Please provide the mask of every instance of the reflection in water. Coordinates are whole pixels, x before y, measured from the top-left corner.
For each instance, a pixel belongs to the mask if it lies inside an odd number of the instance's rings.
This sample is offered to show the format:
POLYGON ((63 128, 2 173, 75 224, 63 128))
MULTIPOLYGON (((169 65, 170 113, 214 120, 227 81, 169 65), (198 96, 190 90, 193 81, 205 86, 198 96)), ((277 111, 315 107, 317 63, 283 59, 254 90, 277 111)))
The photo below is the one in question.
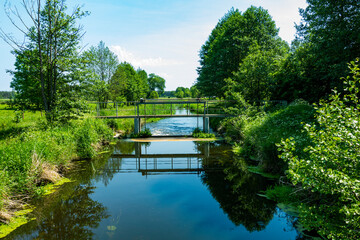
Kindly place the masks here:
POLYGON ((57 195, 45 200, 37 206, 43 206, 38 209, 34 213, 37 220, 33 221, 12 233, 6 239, 72 239, 92 239, 94 234, 91 228, 96 228, 102 220, 109 217, 105 207, 100 203, 91 199, 91 195, 94 191, 94 187, 82 185, 77 185, 70 190, 72 194, 68 195, 59 196, 63 191, 58 192, 57 195))
POLYGON ((79 163, 77 168, 69 175, 75 182, 64 185, 60 191, 42 201, 35 214, 39 220, 26 225, 12 234, 8 239, 172 239, 296 239, 296 233, 283 217, 278 216, 276 204, 258 196, 270 183, 261 177, 240 169, 232 163, 232 152, 230 147, 217 142, 164 142, 140 143, 120 141, 108 155, 90 162, 86 161, 79 163))

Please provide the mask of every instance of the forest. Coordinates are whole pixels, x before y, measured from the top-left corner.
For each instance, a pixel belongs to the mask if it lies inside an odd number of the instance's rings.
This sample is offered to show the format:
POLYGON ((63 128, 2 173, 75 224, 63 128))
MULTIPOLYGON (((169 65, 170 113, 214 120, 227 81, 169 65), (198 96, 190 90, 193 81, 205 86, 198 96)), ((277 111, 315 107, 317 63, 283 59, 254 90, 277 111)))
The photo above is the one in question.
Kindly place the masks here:
POLYGON ((11 207, 16 202, 13 196, 39 197, 45 191, 43 186, 58 179, 58 173, 50 177, 44 173, 62 172, 69 164, 71 159, 84 159, 94 157, 103 145, 109 144, 115 129, 129 133, 132 127, 128 122, 115 123, 111 121, 96 120, 89 115, 90 101, 106 103, 111 102, 138 101, 142 98, 174 97, 179 98, 206 98, 227 100, 232 103, 224 110, 234 117, 219 121, 212 121, 212 125, 233 147, 239 166, 250 160, 249 171, 276 176, 278 184, 263 193, 267 198, 283 203, 295 210, 298 220, 303 228, 310 232, 314 231, 323 239, 360 239, 360 115, 359 111, 360 83, 360 6, 358 0, 307 0, 308 7, 299 11, 303 21, 296 26, 296 38, 290 45, 279 37, 279 30, 268 11, 261 7, 250 6, 245 12, 232 8, 221 18, 199 51, 198 77, 191 88, 179 87, 174 91, 165 91, 165 79, 153 73, 149 74, 144 69, 135 69, 129 62, 119 62, 115 54, 102 42, 81 52, 80 42, 85 32, 76 22, 89 14, 79 7, 67 14, 65 1, 47 0, 42 9, 27 11, 34 23, 33 27, 15 26, 25 33, 26 44, 21 45, 11 36, 1 31, 0 37, 14 48, 15 70, 11 71, 13 79, 11 84, 14 94, 0 92, 3 98, 11 98, 11 111, 15 110, 15 118, 0 123, 0 220, 7 224, 12 216, 11 207), (29 123, 22 121, 24 112, 29 112, 31 119, 29 123), (39 119, 39 112, 44 112, 46 119, 39 119))

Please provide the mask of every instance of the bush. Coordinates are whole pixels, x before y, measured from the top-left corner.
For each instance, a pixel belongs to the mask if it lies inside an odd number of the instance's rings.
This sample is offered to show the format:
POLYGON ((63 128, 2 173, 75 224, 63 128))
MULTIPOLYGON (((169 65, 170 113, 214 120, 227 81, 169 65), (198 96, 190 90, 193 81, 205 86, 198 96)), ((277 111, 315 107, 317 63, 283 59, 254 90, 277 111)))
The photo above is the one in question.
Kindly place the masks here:
POLYGON ((151 129, 146 128, 145 130, 141 131, 137 134, 133 134, 135 133, 131 134, 131 136, 129 137, 134 138, 142 138, 151 137, 152 135, 151 131, 149 130, 151 129))
POLYGON ((203 130, 202 132, 200 128, 195 128, 192 134, 192 137, 197 138, 215 138, 215 135, 211 133, 204 133, 203 130))
POLYGON ((254 114, 253 110, 248 110, 249 114, 245 113, 236 118, 228 119, 223 123, 226 133, 225 135, 227 140, 235 141, 236 151, 240 156, 259 161, 261 169, 265 172, 276 174, 283 174, 287 168, 287 164, 282 159, 278 157, 278 153, 276 144, 281 142, 282 138, 292 137, 298 139, 299 144, 296 151, 300 153, 303 148, 309 141, 307 134, 302 132, 302 122, 309 123, 314 122, 314 108, 310 105, 303 101, 296 101, 288 106, 270 113, 260 112, 254 114))
POLYGON ((113 135, 112 130, 107 126, 103 120, 90 118, 86 119, 73 121, 67 124, 49 125, 43 125, 41 128, 34 126, 26 128, 26 131, 19 132, 15 135, 0 142, 0 208, 3 204, 5 198, 6 199, 11 195, 16 195, 21 194, 32 195, 37 194, 39 174, 43 164, 54 166, 63 166, 67 164, 74 158, 89 158, 94 156, 100 141, 107 141, 111 139, 113 135))
POLYGON ((360 126, 359 122, 360 116, 359 108, 360 78, 359 60, 351 63, 350 67, 353 77, 347 77, 344 82, 345 87, 343 96, 335 90, 328 101, 321 101, 316 107, 316 118, 319 124, 305 124, 304 129, 311 139, 311 143, 303 151, 307 156, 296 151, 299 141, 293 138, 287 138, 278 145, 281 152, 281 158, 289 164, 288 175, 294 185, 299 184, 305 189, 312 191, 318 198, 313 205, 301 205, 301 222, 308 229, 317 229, 321 235, 331 239, 360 239, 360 183, 359 179, 360 173, 360 126))

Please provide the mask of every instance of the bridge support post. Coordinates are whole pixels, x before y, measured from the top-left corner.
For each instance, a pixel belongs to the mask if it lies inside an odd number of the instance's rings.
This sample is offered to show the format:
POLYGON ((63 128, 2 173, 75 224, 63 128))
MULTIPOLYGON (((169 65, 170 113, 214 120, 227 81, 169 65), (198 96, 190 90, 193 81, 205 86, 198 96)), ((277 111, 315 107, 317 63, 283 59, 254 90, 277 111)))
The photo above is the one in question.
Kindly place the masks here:
POLYGON ((203 120, 203 132, 205 133, 209 133, 209 117, 204 117, 203 120))
POLYGON ((210 146, 209 142, 206 142, 204 145, 204 153, 206 158, 208 158, 210 155, 210 146))
POLYGON ((140 118, 134 118, 134 134, 139 134, 141 130, 140 118))

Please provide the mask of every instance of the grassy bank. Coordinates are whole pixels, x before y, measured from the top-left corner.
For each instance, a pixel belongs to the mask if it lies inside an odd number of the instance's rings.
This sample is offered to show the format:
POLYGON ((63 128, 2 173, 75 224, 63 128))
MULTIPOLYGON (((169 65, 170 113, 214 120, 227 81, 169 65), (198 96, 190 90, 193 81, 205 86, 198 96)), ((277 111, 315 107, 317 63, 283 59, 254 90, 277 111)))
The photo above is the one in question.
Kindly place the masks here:
POLYGON ((8 223, 13 215, 13 210, 18 209, 28 200, 41 196, 45 190, 45 185, 59 181, 63 172, 70 166, 72 160, 77 159, 88 159, 94 157, 100 149, 112 139, 114 132, 120 130, 124 133, 129 132, 132 127, 132 123, 121 120, 106 120, 94 119, 90 115, 86 116, 81 119, 71 121, 65 124, 50 124, 46 123, 45 118, 40 112, 17 112, 10 108, 4 104, 0 104, 0 212, 0 221, 4 223, 8 223))
POLYGON ((226 139, 233 142, 235 146, 234 151, 241 157, 248 159, 254 160, 264 172, 276 174, 283 174, 287 168, 287 164, 283 160, 278 157, 279 153, 276 144, 280 144, 281 140, 291 137, 298 139, 299 143, 297 147, 297 152, 301 153, 303 148, 309 141, 308 136, 302 132, 304 123, 310 123, 315 122, 313 106, 301 101, 293 103, 286 107, 282 107, 271 111, 260 111, 248 109, 248 111, 238 117, 228 119, 222 123, 222 131, 224 131, 226 139))

